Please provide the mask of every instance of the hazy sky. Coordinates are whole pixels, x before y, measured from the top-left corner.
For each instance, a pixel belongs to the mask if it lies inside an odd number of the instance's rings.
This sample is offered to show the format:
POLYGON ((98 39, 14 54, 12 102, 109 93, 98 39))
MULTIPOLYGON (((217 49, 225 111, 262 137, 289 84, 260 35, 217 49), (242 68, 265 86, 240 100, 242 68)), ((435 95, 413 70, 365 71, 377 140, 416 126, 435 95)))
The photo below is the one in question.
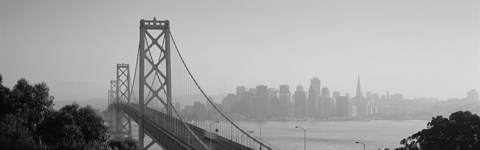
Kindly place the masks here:
POLYGON ((320 78, 322 85, 329 87, 331 91, 354 94, 357 74, 361 75, 363 91, 402 93, 407 97, 437 97, 442 99, 466 96, 466 91, 475 88, 480 90, 480 2, 473 0, 360 0, 342 1, 338 0, 326 1, 273 0, 175 1, 50 1, 46 0, 36 1, 1 0, 0 5, 0 72, 3 76, 7 86, 13 86, 17 79, 24 77, 34 83, 43 81, 48 84, 57 100, 86 100, 96 97, 105 97, 109 86, 109 81, 115 77, 115 64, 123 62, 134 65, 138 46, 139 19, 169 19, 171 23, 171 30, 187 62, 206 91, 212 95, 234 91, 236 85, 244 85, 250 87, 261 84, 277 88, 282 84, 289 84, 292 92, 299 83, 307 87, 312 76, 320 78))

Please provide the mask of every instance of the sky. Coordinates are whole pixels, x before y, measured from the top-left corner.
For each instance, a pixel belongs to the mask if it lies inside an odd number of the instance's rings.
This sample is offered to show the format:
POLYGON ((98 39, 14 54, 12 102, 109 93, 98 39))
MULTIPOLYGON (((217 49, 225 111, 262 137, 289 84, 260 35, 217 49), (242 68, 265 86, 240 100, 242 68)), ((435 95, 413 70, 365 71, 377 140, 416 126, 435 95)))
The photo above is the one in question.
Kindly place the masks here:
POLYGON ((0 5, 0 73, 3 77, 5 85, 12 87, 19 78, 27 78, 31 83, 46 82, 56 100, 76 100, 81 101, 99 97, 106 98, 110 80, 115 77, 115 65, 120 62, 134 65, 139 41, 139 20, 156 18, 160 20, 169 19, 171 26, 171 31, 187 63, 199 82, 208 94, 233 93, 238 85, 253 87, 257 85, 265 85, 276 88, 283 84, 290 85, 291 92, 299 84, 308 87, 311 78, 318 77, 322 83, 332 91, 339 91, 343 93, 355 93, 357 74, 361 75, 362 91, 371 91, 375 93, 403 93, 405 97, 463 98, 470 89, 480 90, 480 2, 473 0, 404 0, 400 1, 372 0, 334 0, 330 1, 318 0, 312 1, 290 0, 243 0, 169 1, 53 1, 1 0, 0 5))

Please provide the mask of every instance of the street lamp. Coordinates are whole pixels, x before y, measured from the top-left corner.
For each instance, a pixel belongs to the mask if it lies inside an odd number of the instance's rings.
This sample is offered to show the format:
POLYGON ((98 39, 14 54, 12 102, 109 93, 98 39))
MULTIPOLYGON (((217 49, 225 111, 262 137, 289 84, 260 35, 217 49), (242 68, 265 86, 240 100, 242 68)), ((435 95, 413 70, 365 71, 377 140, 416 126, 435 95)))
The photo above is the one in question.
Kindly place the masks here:
MULTIPOLYGON (((211 123, 210 123, 209 127, 210 126, 209 132, 210 131, 211 134, 212 130, 212 125, 216 123, 219 123, 219 121, 215 121, 211 123)), ((209 140, 209 145, 210 149, 212 149, 211 142, 211 138, 213 137, 210 137, 209 140)))
POLYGON ((262 129, 262 125, 261 127, 262 123, 262 121, 260 118, 259 121, 260 131, 259 129, 260 142, 262 139, 262 133, 261 135, 262 131, 261 133, 262 129))
POLYGON ((357 142, 354 143, 358 144, 359 144, 359 143, 363 145, 364 150, 365 150, 365 144, 362 142, 355 141, 357 142))
MULTIPOLYGON (((241 137, 241 143, 242 147, 241 150, 243 150, 244 145, 243 144, 243 136, 246 134, 242 134, 241 137)), ((253 133, 253 131, 249 131, 246 133, 253 133)))
POLYGON ((303 130, 304 132, 304 150, 306 150, 306 129, 300 126, 295 126, 295 128, 299 128, 303 130))

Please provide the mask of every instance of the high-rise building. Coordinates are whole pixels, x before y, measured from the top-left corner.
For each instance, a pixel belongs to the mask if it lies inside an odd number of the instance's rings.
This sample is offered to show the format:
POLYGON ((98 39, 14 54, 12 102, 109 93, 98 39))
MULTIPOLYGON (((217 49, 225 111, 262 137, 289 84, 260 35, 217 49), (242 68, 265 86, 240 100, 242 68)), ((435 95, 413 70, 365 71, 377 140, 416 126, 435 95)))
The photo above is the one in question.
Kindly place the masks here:
POLYGON ((222 103, 222 110, 227 113, 232 113, 232 108, 234 103, 234 99, 236 99, 236 95, 232 94, 229 94, 223 98, 222 103))
POLYGON ((467 93, 467 100, 476 101, 480 100, 479 99, 479 93, 474 89, 473 89, 468 92, 467 93))
POLYGON ((330 92, 328 88, 326 87, 322 87, 321 95, 324 97, 330 97, 330 92))
POLYGON ((236 95, 240 98, 242 98, 244 95, 246 91, 246 90, 245 86, 237 86, 236 89, 236 95))
POLYGON ((203 120, 207 118, 207 115, 206 106, 200 102, 196 101, 195 100, 193 108, 194 110, 194 119, 198 121, 199 121, 203 120))
POLYGON ((311 81, 309 90, 308 91, 308 99, 307 104, 308 102, 307 111, 307 115, 311 117, 313 117, 317 115, 319 111, 318 112, 319 107, 320 95, 320 80, 317 78, 313 78, 311 81))
POLYGON ((321 97, 323 103, 322 107, 323 105, 322 112, 324 117, 331 117, 335 116, 336 108, 335 100, 331 97, 321 97))
POLYGON ((281 85, 279 89, 279 116, 282 117, 286 117, 290 116, 291 108, 291 95, 289 90, 289 86, 287 85, 281 85))
POLYGON ((348 111, 349 113, 349 102, 347 97, 345 96, 339 96, 335 98, 336 102, 336 116, 339 117, 347 117, 349 116, 348 111))
POLYGON ((260 85, 256 86, 256 93, 254 94, 253 101, 253 114, 258 117, 265 117, 268 115, 269 111, 269 106, 270 102, 269 101, 269 94, 267 86, 263 85, 260 85))
POLYGON ((356 113, 358 112, 357 107, 354 103, 351 103, 349 106, 349 113, 348 117, 357 117, 358 114, 356 113))
POLYGON ((182 110, 180 103, 181 102, 175 102, 174 108, 178 111, 182 110))
POLYGON ((322 87, 321 94, 321 95, 318 102, 318 109, 317 116, 322 118, 330 116, 334 114, 330 112, 333 110, 335 109, 331 107, 335 107, 334 105, 333 98, 332 100, 329 96, 330 93, 328 88, 326 87, 322 87))
POLYGON ((242 114, 248 117, 252 117, 253 109, 253 97, 256 89, 254 88, 252 88, 250 89, 244 93, 243 97, 241 97, 242 104, 242 114))
POLYGON ((306 115, 306 93, 303 89, 303 86, 299 85, 298 85, 295 92, 294 97, 294 113, 295 117, 305 117, 306 115))
POLYGON ((340 96, 342 94, 338 91, 333 91, 332 93, 332 97, 334 97, 335 98, 340 96))
POLYGON ((269 110, 268 114, 275 116, 279 116, 279 102, 278 93, 279 93, 277 89, 273 88, 269 88, 268 91, 269 89, 269 99, 268 110, 269 110))
POLYGON ((366 116, 367 104, 364 100, 361 90, 360 80, 360 76, 358 75, 357 83, 357 87, 355 99, 355 103, 357 111, 357 116, 362 117, 366 116))
POLYGON ((356 100, 356 101, 360 101, 361 100, 363 96, 361 90, 360 80, 360 76, 358 74, 357 82, 356 97, 355 96, 356 100))

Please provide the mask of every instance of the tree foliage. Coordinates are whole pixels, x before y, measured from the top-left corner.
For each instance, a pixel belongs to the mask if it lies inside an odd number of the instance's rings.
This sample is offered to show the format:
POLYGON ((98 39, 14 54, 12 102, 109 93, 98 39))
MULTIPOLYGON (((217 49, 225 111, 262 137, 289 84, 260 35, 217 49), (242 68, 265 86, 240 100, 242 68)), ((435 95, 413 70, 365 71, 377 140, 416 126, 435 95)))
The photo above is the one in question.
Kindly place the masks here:
POLYGON ((116 150, 139 150, 138 145, 138 141, 135 140, 131 138, 126 138, 128 139, 120 140, 112 140, 107 143, 109 148, 116 150))
MULTIPOLYGON (((63 107, 57 111, 52 108, 53 102, 53 97, 49 95, 49 89, 45 83, 34 84, 34 85, 29 84, 27 80, 23 79, 18 80, 11 90, 3 85, 3 79, 0 74, 0 149, 30 149, 34 150, 39 149, 58 150, 62 149, 76 150, 93 149, 97 150, 110 148, 107 144, 107 127, 103 125, 103 119, 89 106, 85 107, 81 107, 77 104, 68 105, 63 107)), ((131 140, 117 142, 121 149, 130 149, 136 146, 136 141, 131 140)))
POLYGON ((397 149, 416 149, 417 146, 419 149, 436 150, 480 150, 480 118, 479 116, 468 111, 459 111, 452 114, 448 117, 450 118, 445 118, 441 116, 433 117, 431 121, 428 123, 427 128, 420 131, 404 139, 399 143, 403 145, 403 147, 397 149))
POLYGON ((104 144, 107 139, 107 128, 103 124, 102 118, 98 116, 94 110, 90 106, 85 107, 81 107, 77 104, 74 104, 65 106, 58 111, 50 111, 46 116, 45 122, 39 126, 39 134, 42 136, 42 140, 46 146, 47 146, 51 149, 70 149, 74 150, 87 149, 93 149, 97 147, 101 147, 103 142, 104 144))
POLYGON ((13 149, 38 149, 38 137, 36 133, 36 128, 44 119, 44 114, 51 109, 53 97, 49 96, 49 90, 45 83, 41 83, 33 85, 30 85, 27 80, 21 78, 11 90, 3 85, 3 83, 0 79, 0 146, 4 148, 13 149))

